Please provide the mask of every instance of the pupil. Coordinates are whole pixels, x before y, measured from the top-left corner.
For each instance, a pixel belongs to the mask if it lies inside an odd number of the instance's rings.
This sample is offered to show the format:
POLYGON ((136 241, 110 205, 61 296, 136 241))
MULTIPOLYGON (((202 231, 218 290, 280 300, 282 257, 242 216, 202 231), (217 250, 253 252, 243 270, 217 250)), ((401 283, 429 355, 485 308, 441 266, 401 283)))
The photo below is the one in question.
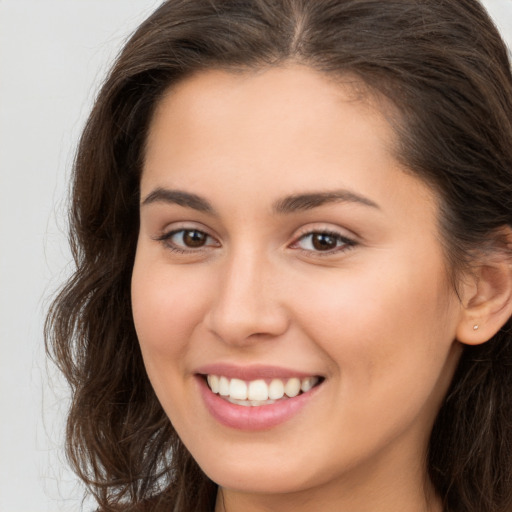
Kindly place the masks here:
POLYGON ((336 238, 330 235, 326 234, 318 233, 320 234, 314 234, 312 239, 312 243, 315 249, 322 251, 330 250, 335 248, 337 243, 336 238))
POLYGON ((184 242, 187 246, 192 247, 199 247, 203 246, 206 240, 206 234, 199 231, 192 230, 194 231, 186 231, 183 236, 184 242))

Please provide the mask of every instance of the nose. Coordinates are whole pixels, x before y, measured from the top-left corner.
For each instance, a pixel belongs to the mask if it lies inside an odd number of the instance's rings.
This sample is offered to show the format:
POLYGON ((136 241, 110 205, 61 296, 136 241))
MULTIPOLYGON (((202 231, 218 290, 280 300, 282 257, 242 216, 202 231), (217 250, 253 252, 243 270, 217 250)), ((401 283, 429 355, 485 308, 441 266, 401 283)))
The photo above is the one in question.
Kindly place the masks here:
POLYGON ((279 298, 282 294, 282 288, 277 269, 262 255, 258 256, 250 251, 227 257, 218 276, 218 288, 205 319, 207 328, 225 343, 232 345, 247 345, 259 340, 272 339, 282 334, 287 330, 289 323, 289 318, 283 303, 279 298))

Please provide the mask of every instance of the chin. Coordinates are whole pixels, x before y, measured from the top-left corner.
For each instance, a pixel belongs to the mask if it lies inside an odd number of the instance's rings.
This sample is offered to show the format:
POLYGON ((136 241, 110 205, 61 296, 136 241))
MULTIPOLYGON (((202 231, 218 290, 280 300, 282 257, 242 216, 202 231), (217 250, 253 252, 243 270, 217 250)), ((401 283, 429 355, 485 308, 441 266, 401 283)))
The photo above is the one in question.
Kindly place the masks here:
POLYGON ((306 482, 302 481, 298 472, 291 471, 273 470, 269 468, 261 469, 256 469, 250 466, 243 468, 238 467, 232 467, 212 468, 211 471, 205 471, 208 477, 221 487, 249 494, 284 494, 291 493, 303 490, 307 487, 306 482))

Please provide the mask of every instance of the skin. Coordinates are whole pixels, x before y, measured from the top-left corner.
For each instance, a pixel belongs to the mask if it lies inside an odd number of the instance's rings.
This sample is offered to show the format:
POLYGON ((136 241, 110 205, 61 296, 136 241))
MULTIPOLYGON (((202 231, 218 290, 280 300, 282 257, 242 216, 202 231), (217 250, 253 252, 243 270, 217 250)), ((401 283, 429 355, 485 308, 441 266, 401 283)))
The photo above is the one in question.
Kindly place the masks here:
POLYGON ((439 238, 437 200, 431 188, 401 168, 393 153, 394 133, 383 116, 384 100, 358 95, 350 83, 336 83, 306 67, 290 66, 240 74, 217 71, 202 72, 175 86, 160 103, 151 124, 141 184, 141 224, 132 282, 133 315, 145 363, 153 387, 179 435, 206 474, 221 486, 216 511, 332 511, 359 512, 442 511, 428 481, 424 464, 429 432, 460 355, 461 345, 454 339, 463 319, 463 307, 450 283, 439 238), (313 397, 291 420, 270 429, 253 433, 223 426, 209 414, 199 392, 196 373, 198 367, 213 363, 277 365, 326 378, 313 397), (349 200, 329 201, 304 210, 276 212, 276 203, 291 195, 332 192, 350 191, 349 200), (214 212, 187 206, 154 194, 157 189, 176 190, 196 195, 208 202, 214 212), (333 250, 315 250, 311 233, 335 233, 333 250), (203 245, 188 247, 183 229, 206 232, 203 245))

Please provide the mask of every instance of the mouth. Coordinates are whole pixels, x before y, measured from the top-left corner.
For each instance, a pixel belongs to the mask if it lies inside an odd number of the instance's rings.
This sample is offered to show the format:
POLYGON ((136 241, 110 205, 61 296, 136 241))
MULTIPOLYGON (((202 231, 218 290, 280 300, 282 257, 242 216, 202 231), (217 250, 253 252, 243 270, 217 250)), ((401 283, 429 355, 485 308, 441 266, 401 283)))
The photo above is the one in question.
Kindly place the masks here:
POLYGON ((284 367, 264 365, 240 366, 221 363, 214 363, 197 368, 195 375, 204 404, 211 417, 224 426, 229 428, 247 432, 268 431, 297 417, 303 417, 302 412, 312 404, 319 403, 319 397, 323 396, 321 389, 326 378, 321 375, 294 370, 284 367))
POLYGON ((267 379, 259 379, 247 381, 236 378, 230 378, 222 375, 208 374, 202 376, 205 380, 209 389, 215 394, 227 401, 233 404, 249 407, 257 407, 275 404, 276 402, 288 400, 307 393, 322 383, 324 378, 320 376, 294 377, 283 379, 279 378, 267 379))

